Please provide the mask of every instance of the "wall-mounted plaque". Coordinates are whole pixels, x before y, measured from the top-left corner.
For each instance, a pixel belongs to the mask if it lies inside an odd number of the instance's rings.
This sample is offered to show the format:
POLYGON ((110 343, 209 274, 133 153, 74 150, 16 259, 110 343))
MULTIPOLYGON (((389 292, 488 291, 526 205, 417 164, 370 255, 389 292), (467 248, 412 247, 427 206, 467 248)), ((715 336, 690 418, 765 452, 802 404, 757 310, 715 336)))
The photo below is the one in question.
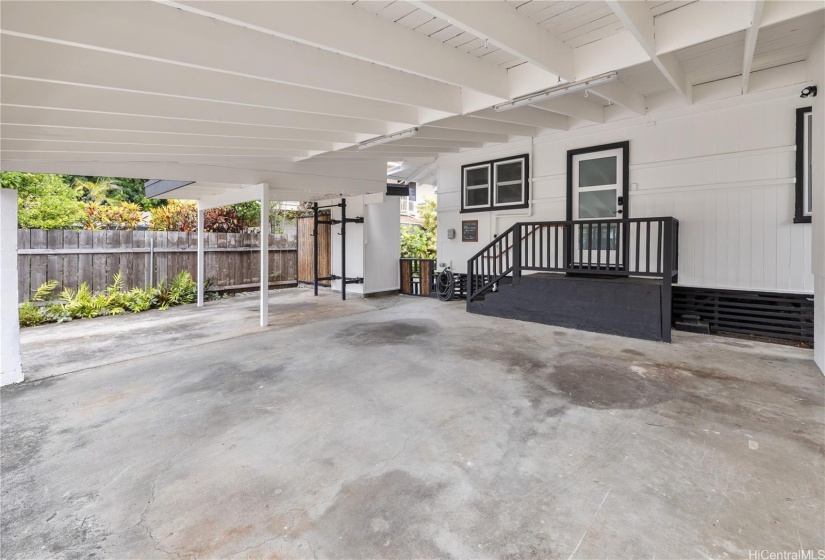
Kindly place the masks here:
POLYGON ((478 220, 466 220, 462 222, 462 242, 478 242, 478 220))

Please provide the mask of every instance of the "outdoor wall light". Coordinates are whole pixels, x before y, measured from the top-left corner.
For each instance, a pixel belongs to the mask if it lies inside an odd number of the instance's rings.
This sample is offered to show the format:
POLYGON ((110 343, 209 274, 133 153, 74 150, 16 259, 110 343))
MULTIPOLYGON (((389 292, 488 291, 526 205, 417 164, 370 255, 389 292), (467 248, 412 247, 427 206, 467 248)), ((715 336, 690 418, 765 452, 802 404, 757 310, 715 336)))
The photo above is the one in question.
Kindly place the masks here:
POLYGON ((817 86, 808 86, 803 89, 800 96, 801 98, 814 97, 817 95, 817 86))

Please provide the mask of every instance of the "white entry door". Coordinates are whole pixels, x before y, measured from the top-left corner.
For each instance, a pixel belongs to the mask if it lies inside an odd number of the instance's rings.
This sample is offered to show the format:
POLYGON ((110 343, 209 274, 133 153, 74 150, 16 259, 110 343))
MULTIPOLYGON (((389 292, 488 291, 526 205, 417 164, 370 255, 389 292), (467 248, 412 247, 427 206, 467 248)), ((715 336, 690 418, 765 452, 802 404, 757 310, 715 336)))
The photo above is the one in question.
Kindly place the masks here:
MULTIPOLYGON (((614 149, 587 153, 574 156, 572 168, 572 207, 574 220, 599 222, 623 217, 623 149, 614 149)), ((618 245, 619 229, 618 224, 590 224, 585 223, 574 226, 573 262, 581 266, 616 266, 618 245)))

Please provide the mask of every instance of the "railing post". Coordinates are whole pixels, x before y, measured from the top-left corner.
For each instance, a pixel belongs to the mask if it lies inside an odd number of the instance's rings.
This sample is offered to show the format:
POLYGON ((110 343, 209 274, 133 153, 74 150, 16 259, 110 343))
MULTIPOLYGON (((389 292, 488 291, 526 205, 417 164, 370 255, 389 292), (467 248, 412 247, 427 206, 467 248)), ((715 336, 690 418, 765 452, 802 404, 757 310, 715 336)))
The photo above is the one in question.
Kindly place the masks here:
POLYGON ((678 283, 679 267, 679 224, 678 220, 674 221, 673 238, 673 269, 675 273, 673 276, 674 282, 678 283))
POLYGON ((662 341, 671 343, 672 282, 673 264, 673 221, 670 217, 663 219, 663 248, 662 255, 663 261, 662 265, 663 275, 661 294, 661 325, 662 341))
POLYGON ((466 300, 467 310, 469 311, 471 303, 473 298, 474 292, 473 285, 474 287, 474 280, 473 263, 474 259, 469 259, 467 263, 467 277, 466 296, 466 300))
POLYGON ((513 284, 519 284, 521 276, 521 259, 522 237, 522 225, 517 223, 514 229, 513 252, 512 251, 513 259, 513 284))
POLYGON ((562 268, 565 270, 571 268, 570 256, 571 242, 571 237, 569 234, 570 229, 572 228, 572 224, 565 223, 562 227, 562 247, 563 257, 562 268))

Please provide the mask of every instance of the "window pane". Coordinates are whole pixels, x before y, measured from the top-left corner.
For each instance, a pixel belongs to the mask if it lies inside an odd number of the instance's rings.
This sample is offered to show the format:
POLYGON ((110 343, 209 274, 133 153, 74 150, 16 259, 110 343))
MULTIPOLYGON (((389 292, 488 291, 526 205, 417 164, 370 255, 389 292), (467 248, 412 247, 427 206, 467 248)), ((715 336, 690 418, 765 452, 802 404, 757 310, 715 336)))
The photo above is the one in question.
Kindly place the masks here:
POLYGON ((613 184, 617 184, 617 156, 608 157, 584 160, 579 161, 579 187, 586 187, 613 184))
POLYGON ((466 186, 484 185, 488 184, 488 167, 484 167, 465 170, 466 176, 466 186))
POLYGON ((510 162, 512 163, 496 164, 496 178, 497 182, 521 181, 522 177, 522 161, 510 162))
POLYGON ((594 223, 592 224, 582 224, 579 228, 579 233, 578 237, 582 250, 617 250, 618 228, 615 224, 602 224, 601 229, 594 223))
POLYGON ((466 206, 485 206, 489 204, 488 197, 488 189, 482 188, 472 189, 467 190, 467 201, 466 206))
POLYGON ((616 189, 607 189, 605 190, 579 192, 579 219, 608 218, 615 218, 617 207, 616 193, 616 189))
POLYGON ((518 203, 522 202, 522 183, 512 185, 498 185, 496 193, 496 203, 499 204, 518 203))

